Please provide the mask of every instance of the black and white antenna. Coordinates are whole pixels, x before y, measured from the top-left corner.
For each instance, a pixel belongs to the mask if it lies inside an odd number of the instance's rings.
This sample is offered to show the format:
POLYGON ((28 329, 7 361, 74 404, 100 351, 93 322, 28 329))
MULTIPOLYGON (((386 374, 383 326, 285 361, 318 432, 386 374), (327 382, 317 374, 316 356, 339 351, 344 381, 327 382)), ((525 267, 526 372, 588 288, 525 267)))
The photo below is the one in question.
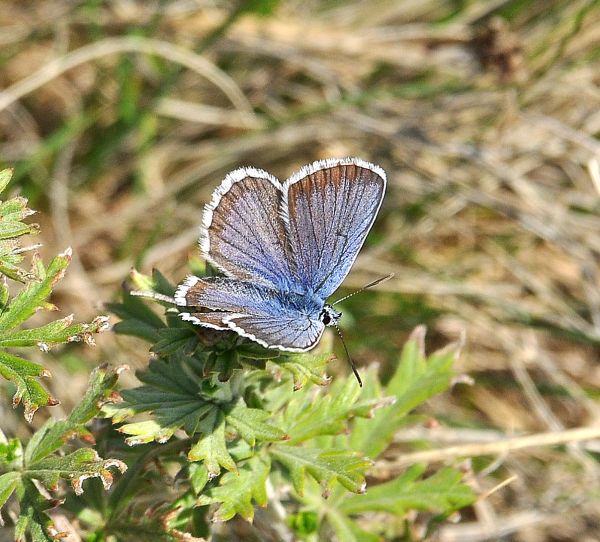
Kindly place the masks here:
POLYGON ((368 289, 378 285, 394 277, 394 273, 388 275, 375 280, 371 282, 359 289, 337 300, 330 305, 333 306, 351 297, 368 289))
MULTIPOLYGON (((345 341, 340 328, 334 320, 333 324, 336 329, 344 348, 347 358, 347 359, 358 382, 360 387, 364 386, 354 362, 350 355, 345 341)), ((333 306, 355 295, 384 282, 390 279, 395 275, 393 273, 369 283, 358 290, 347 295, 331 304, 333 306)))
POLYGON ((338 325, 334 322, 333 324, 340 338, 342 343, 349 363, 356 378, 358 382, 360 387, 363 387, 363 384, 357 369, 350 355, 346 344, 344 338, 338 325))

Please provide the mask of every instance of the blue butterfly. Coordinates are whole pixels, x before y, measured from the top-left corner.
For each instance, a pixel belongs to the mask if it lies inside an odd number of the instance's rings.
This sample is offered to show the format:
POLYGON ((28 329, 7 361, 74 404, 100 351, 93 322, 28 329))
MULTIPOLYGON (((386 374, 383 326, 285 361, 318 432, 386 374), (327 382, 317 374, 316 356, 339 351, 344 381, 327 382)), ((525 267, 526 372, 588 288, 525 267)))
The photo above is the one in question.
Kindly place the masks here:
POLYGON ((308 351, 318 343, 326 325, 335 325, 342 315, 325 301, 340 285, 350 270, 381 206, 386 186, 386 174, 380 167, 356 158, 322 160, 304 167, 283 183, 263 170, 245 167, 230 172, 213 194, 211 202, 205 206, 199 242, 203 257, 225 275, 221 277, 189 277, 177 287, 175 303, 190 310, 179 314, 183 319, 205 327, 221 330, 232 330, 268 348, 294 352, 308 351))

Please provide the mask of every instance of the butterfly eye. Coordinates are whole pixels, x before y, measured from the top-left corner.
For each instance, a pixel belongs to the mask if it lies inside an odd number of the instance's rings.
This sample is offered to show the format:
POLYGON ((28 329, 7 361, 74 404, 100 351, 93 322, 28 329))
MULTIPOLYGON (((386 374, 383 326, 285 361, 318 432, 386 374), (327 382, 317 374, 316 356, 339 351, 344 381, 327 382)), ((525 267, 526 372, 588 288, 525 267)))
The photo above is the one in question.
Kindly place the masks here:
POLYGON ((324 309, 320 314, 320 319, 324 325, 328 326, 331 322, 331 317, 329 313, 324 309))
POLYGON ((342 313, 334 310, 330 305, 326 305, 321 311, 319 315, 319 318, 322 323, 327 326, 331 324, 336 324, 340 317, 341 317, 342 313))

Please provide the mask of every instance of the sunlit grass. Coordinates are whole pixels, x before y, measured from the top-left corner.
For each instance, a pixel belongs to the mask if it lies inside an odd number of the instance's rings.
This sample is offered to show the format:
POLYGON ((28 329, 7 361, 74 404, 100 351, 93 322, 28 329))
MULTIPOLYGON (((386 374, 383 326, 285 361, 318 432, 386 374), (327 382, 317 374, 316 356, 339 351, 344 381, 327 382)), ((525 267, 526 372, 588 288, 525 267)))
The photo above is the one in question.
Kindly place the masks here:
MULTIPOLYGON (((334 156, 359 156, 383 166, 391 182, 379 219, 339 297, 386 273, 396 273, 393 280, 344 302, 343 331, 359 364, 380 363, 383 376, 391 374, 398 351, 414 325, 427 324, 433 346, 468 336, 459 370, 475 377, 475 389, 436 398, 428 413, 454 426, 471 425, 511 435, 515 428, 539 431, 597 423, 600 376, 597 367, 600 339, 600 197, 589 176, 587 162, 600 153, 599 81, 600 5, 596 1, 486 0, 460 1, 242 2, 230 10, 210 2, 119 3, 81 2, 76 5, 52 0, 26 6, 9 0, 1 12, 0 101, 15 97, 21 83, 81 48, 92 47, 97 55, 34 86, 0 109, 0 165, 15 167, 15 181, 42 213, 44 251, 50 256, 73 245, 75 260, 54 301, 65 314, 96 315, 100 304, 112 300, 132 265, 147 272, 155 266, 175 283, 189 272, 188 260, 199 266, 196 240, 202 206, 227 172, 244 164, 264 168, 283 178, 311 160, 334 156), (515 375, 522 368, 536 381, 529 389, 515 375), (109 49, 118 38, 133 39, 116 52, 109 49)), ((587 501, 590 488, 568 473, 583 466, 597 472, 596 457, 566 449, 509 457, 498 467, 499 477, 519 473, 518 500, 501 490, 486 501, 499 525, 519 514, 524 501, 536 509, 569 511, 577 528, 563 525, 564 537, 583 537, 584 521, 597 515, 597 501, 580 508, 572 503, 587 501)), ((110 359, 145 364, 146 354, 104 335, 99 345, 110 359)), ((551 519, 532 520, 542 539, 553 530, 551 519)), ((484 530, 483 516, 468 518, 475 530, 484 530)), ((346 371, 340 346, 333 346, 341 357, 333 370, 346 371)), ((79 371, 80 359, 74 355, 64 364, 79 371)), ((1 404, 0 418, 13 420, 14 414, 1 404)), ((59 396, 67 406, 78 394, 59 396)))

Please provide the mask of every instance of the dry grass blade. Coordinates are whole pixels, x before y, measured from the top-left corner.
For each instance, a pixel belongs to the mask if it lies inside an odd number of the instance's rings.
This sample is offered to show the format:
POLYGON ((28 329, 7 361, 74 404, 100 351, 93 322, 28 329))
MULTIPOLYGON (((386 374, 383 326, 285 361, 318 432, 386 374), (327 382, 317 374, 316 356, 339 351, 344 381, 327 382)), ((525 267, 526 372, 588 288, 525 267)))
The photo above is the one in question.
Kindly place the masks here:
POLYGON ((572 443, 589 441, 600 438, 600 427, 586 427, 501 439, 491 442, 465 444, 438 449, 415 452, 403 454, 394 460, 382 462, 374 468, 372 474, 377 477, 388 477, 396 474, 409 465, 422 462, 426 463, 452 460, 463 457, 473 457, 485 455, 496 455, 523 449, 547 446, 563 445, 572 443))
MULTIPOLYGON (((490 495, 465 523, 443 526, 440 540, 592 540, 597 538, 600 504, 592 486, 597 472, 600 372, 600 116, 599 65, 600 7, 589 0, 506 0, 458 2, 431 0, 316 2, 282 0, 268 17, 248 12, 236 17, 224 4, 209 1, 76 3, 53 0, 29 4, 8 0, 0 15, 3 68, 0 74, 0 156, 16 167, 16 177, 40 210, 51 210, 42 249, 51 255, 72 244, 78 257, 54 303, 83 317, 111 298, 132 265, 148 272, 153 265, 175 282, 188 273, 187 259, 197 256, 195 241, 202 207, 227 171, 247 164, 266 169, 281 178, 312 160, 333 156, 359 156, 383 166, 390 183, 379 219, 345 285, 352 290, 391 272, 395 277, 371 292, 344 300, 344 334, 357 365, 380 360, 383 376, 393 371, 401 346, 415 324, 428 324, 432 348, 453 340, 466 330, 468 339, 457 370, 474 378, 474 386, 456 386, 451 394, 432 400, 427 413, 447 426, 438 433, 417 427, 398 434, 387 463, 376 466, 376 475, 385 476, 417 461, 433 462, 482 455, 472 476, 482 494, 514 474, 516 481, 490 495), (423 440, 445 447, 403 454, 408 442, 423 440), (568 509, 569 526, 554 519, 568 509)), ((123 358, 123 345, 104 340, 102 357, 123 358)), ((51 371, 77 383, 85 381, 57 361, 51 371)), ((2 411, 3 429, 22 431, 11 411, 2 411)), ((125 355, 143 365, 148 361, 133 344, 125 355)))

